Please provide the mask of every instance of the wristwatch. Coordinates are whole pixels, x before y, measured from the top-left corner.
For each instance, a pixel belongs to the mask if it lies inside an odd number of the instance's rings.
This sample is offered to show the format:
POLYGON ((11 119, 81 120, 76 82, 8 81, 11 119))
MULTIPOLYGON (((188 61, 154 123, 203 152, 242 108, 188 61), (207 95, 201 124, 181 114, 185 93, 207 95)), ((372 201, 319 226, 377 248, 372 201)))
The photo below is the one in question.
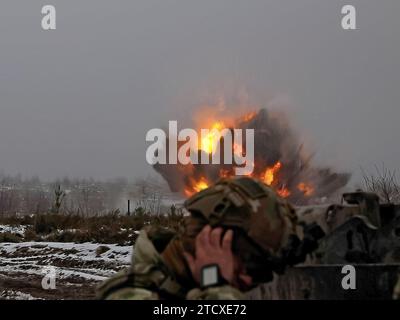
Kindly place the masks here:
POLYGON ((204 266, 201 270, 201 283, 200 283, 202 288, 205 288, 227 284, 227 282, 221 275, 219 267, 217 264, 211 264, 204 266))

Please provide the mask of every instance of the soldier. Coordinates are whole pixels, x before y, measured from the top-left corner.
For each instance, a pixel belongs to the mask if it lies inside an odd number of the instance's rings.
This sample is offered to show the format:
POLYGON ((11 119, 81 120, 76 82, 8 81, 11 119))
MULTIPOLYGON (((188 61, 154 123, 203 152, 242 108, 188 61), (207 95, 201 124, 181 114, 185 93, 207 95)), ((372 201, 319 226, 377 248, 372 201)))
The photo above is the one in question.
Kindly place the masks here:
POLYGON ((259 181, 248 177, 220 179, 215 185, 194 195, 185 202, 184 206, 188 214, 184 217, 182 228, 176 233, 163 228, 147 227, 142 230, 135 244, 131 267, 118 273, 100 285, 97 292, 100 299, 245 299, 244 293, 259 284, 272 280, 273 272, 282 273, 285 266, 304 261, 306 254, 317 248, 317 240, 324 235, 319 227, 305 228, 301 240, 297 234, 295 211, 286 201, 278 196, 271 188, 259 181))

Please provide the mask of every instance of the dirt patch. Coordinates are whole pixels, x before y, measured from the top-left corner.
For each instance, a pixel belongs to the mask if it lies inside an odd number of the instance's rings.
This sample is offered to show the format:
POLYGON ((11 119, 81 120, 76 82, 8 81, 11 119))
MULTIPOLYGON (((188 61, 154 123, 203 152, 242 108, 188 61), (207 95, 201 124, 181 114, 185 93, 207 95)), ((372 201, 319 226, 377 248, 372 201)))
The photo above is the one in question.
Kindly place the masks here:
POLYGON ((14 292, 20 292, 25 294, 29 294, 32 298, 37 299, 56 300, 61 299, 72 300, 76 299, 80 300, 91 299, 95 299, 95 289, 98 282, 79 278, 72 278, 67 280, 59 279, 56 283, 56 289, 52 290, 52 289, 47 290, 43 289, 41 283, 43 277, 36 275, 27 275, 24 273, 6 273, 0 275, 0 299, 14 298, 14 292))

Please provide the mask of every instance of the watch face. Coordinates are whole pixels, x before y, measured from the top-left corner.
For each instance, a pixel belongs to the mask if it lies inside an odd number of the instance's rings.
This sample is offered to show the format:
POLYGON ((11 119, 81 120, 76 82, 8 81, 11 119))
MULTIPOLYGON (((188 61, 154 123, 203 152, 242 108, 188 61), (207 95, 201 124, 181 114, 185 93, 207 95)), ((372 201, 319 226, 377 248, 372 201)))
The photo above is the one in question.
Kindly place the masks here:
POLYGON ((212 266, 207 266, 202 269, 201 281, 201 285, 204 287, 211 286, 218 284, 218 269, 217 265, 210 265, 212 266))

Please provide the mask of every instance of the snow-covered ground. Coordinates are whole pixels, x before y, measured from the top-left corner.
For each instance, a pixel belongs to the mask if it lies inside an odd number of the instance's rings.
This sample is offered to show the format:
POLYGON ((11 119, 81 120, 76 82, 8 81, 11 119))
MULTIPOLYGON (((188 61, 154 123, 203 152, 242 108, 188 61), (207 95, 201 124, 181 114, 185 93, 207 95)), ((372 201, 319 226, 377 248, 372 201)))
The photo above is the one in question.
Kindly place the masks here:
POLYGON ((26 225, 15 226, 5 225, 0 225, 0 233, 11 233, 18 234, 22 236, 24 235, 26 230, 28 226, 26 225))
POLYGON ((94 287, 100 282, 119 270, 129 265, 132 253, 132 246, 120 246, 113 244, 85 243, 80 244, 74 243, 48 242, 22 242, 20 243, 0 243, 0 299, 12 298, 51 298, 89 298, 94 296, 94 287), (47 291, 41 287, 41 281, 45 275, 45 269, 52 266, 56 272, 56 285, 59 284, 60 290, 47 291))
POLYGON ((38 300, 42 298, 36 298, 29 294, 21 292, 22 291, 7 290, 3 290, 5 291, 0 292, 0 299, 11 300, 38 300))
POLYGON ((43 267, 48 266, 52 266, 56 262, 58 271, 61 278, 67 275, 73 276, 75 274, 88 279, 102 280, 111 274, 115 267, 128 265, 130 261, 132 250, 132 246, 121 246, 106 244, 86 243, 80 244, 72 243, 50 242, 25 242, 21 243, 0 243, 0 271, 11 272, 19 272, 23 270, 25 273, 42 274, 43 267), (69 267, 65 268, 61 266, 63 261, 67 264, 78 264, 90 266, 87 268, 78 267, 74 268, 69 267), (100 247, 101 245, 110 249, 99 255, 96 254, 96 249, 100 247), (94 264, 97 267, 89 267, 94 264), (102 263, 105 267, 101 267, 102 263))

